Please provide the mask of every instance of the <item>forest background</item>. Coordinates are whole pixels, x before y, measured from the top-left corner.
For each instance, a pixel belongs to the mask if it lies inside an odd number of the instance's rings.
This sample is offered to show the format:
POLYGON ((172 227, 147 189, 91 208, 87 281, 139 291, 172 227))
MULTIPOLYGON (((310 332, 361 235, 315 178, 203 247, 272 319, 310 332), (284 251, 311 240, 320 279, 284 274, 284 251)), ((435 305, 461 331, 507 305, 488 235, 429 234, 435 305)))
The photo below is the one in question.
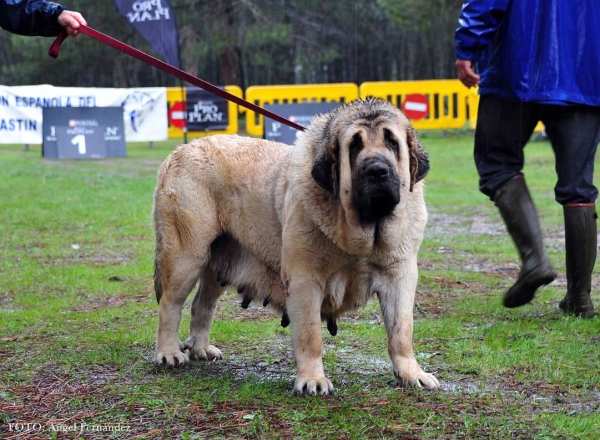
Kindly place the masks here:
MULTIPOLYGON (((178 30, 182 69, 216 85, 238 85, 244 89, 252 85, 330 83, 351 82, 358 84, 367 81, 397 81, 454 78, 454 35, 462 0, 171 0, 178 30)), ((179 86, 177 80, 84 35, 64 44, 59 60, 44 56, 53 39, 24 37, 0 31, 0 83, 5 85, 42 84, 78 87, 132 87, 179 86)), ((90 26, 154 56, 159 56, 118 12, 113 0, 60 0, 68 8, 82 13, 90 26)))

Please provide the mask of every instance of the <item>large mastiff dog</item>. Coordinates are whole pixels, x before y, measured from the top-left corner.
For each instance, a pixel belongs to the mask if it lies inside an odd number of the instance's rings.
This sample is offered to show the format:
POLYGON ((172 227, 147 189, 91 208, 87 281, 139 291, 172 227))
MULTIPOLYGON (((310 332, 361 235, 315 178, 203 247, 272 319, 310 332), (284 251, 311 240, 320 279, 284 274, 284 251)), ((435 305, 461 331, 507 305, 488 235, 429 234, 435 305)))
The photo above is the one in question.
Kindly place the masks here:
POLYGON ((155 359, 158 364, 181 365, 192 359, 221 359, 221 351, 210 343, 210 331, 218 300, 226 285, 235 286, 243 297, 242 308, 254 301, 270 304, 282 314, 282 326, 290 324, 297 371, 294 392, 327 395, 335 389, 323 370, 322 321, 333 335, 337 331, 336 318, 346 311, 360 307, 373 295, 379 297, 394 373, 401 384, 427 388, 439 388, 438 379, 420 369, 413 352, 413 306, 418 274, 417 257, 427 218, 422 181, 429 168, 428 156, 405 116, 390 103, 377 99, 357 100, 316 118, 292 146, 251 138, 223 135, 202 138, 177 148, 160 166, 155 194, 154 214, 156 237, 155 289, 160 308, 155 359), (182 344, 177 336, 183 302, 197 282, 199 286, 191 304, 190 336, 182 344))

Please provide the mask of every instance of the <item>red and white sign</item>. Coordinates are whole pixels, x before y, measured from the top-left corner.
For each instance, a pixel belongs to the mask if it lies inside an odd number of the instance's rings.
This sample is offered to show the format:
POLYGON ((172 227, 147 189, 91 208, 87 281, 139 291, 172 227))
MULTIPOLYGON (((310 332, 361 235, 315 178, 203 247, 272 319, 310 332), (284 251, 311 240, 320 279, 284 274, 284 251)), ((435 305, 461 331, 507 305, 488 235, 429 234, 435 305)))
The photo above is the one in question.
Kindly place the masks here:
POLYGON ((175 127, 182 129, 185 124, 185 102, 178 101, 173 104, 169 109, 168 115, 170 123, 175 127))
POLYGON ((402 107, 403 111, 407 118, 414 120, 418 120, 423 118, 427 116, 429 112, 429 102, 427 97, 423 95, 419 94, 410 94, 405 97, 402 107))

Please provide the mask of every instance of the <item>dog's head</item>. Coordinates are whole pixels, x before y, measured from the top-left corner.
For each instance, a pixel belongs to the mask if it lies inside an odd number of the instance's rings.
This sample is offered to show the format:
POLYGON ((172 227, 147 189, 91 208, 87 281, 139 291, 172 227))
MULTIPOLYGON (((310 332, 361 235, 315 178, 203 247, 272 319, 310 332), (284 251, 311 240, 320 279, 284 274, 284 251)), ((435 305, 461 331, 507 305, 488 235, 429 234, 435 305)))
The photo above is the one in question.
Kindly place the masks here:
POLYGON ((381 226, 392 220, 399 204, 412 192, 415 185, 425 177, 429 169, 428 154, 419 141, 416 133, 403 113, 390 103, 380 99, 370 98, 355 101, 334 110, 308 129, 316 131, 310 135, 314 146, 311 176, 318 185, 330 193, 330 197, 340 201, 346 214, 353 213, 362 228, 375 228, 375 235, 381 226))

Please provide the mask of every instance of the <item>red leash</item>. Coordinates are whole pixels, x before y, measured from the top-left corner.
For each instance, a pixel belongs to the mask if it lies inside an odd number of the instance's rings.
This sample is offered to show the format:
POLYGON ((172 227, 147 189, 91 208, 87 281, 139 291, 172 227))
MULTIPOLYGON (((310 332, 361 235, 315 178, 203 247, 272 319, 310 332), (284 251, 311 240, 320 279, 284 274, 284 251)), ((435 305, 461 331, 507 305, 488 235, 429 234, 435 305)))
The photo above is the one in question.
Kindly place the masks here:
MULTIPOLYGON (((304 131, 304 127, 268 110, 262 108, 194 76, 173 66, 147 54, 124 43, 85 25, 80 25, 79 31, 103 43, 142 61, 166 73, 212 93, 218 96, 278 122, 300 131, 304 131)), ((59 54, 61 44, 68 35, 64 29, 52 44, 48 52, 51 57, 57 58, 59 54)))

